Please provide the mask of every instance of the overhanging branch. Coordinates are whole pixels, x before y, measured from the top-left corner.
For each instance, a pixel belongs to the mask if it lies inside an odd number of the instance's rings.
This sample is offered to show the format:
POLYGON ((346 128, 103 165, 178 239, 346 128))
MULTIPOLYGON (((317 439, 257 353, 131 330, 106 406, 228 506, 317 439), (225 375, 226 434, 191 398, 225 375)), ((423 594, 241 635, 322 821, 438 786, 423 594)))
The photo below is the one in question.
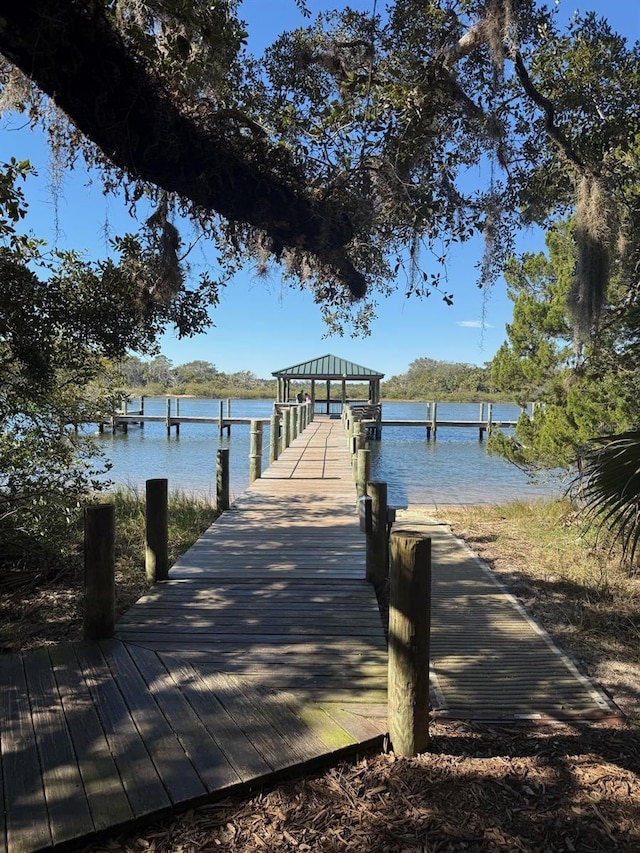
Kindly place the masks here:
POLYGON ((308 194, 302 173, 283 152, 255 133, 249 142, 237 134, 237 120, 224 114, 207 116, 206 126, 181 112, 158 81, 137 60, 105 14, 104 4, 98 0, 0 0, 0 52, 23 72, 67 114, 75 126, 100 149, 107 159, 135 179, 142 179, 229 219, 261 229, 269 236, 276 256, 286 247, 310 253, 344 283, 356 298, 365 295, 365 278, 353 266, 344 249, 354 233, 347 214, 336 205, 308 194))

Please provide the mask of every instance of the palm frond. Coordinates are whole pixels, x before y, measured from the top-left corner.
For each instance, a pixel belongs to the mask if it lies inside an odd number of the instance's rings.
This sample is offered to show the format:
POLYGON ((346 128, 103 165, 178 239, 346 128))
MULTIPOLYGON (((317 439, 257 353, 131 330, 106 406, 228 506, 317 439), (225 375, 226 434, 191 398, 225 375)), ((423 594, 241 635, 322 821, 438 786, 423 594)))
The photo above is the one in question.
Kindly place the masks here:
POLYGON ((582 505, 586 522, 595 524, 599 530, 607 529, 620 544, 625 560, 633 561, 640 539, 640 430, 632 430, 619 434, 595 439, 581 453, 580 470, 570 487, 582 505))

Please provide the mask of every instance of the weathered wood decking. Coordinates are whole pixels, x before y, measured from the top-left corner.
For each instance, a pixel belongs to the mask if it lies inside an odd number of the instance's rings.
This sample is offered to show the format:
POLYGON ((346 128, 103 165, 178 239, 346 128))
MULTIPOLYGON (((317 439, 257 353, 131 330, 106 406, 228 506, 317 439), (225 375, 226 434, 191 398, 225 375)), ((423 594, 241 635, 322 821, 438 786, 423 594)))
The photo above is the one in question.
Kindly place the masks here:
POLYGON ((441 522, 409 508, 398 512, 395 528, 417 530, 432 540, 432 598, 430 660, 431 703, 434 717, 512 722, 518 720, 560 721, 593 720, 621 723, 625 718, 607 695, 586 677, 525 610, 521 603, 509 593, 483 562, 441 522))
MULTIPOLYGON (((317 419, 172 568, 169 580, 154 587, 119 620, 116 637, 99 643, 83 643, 0 657, 0 743, 2 759, 0 801, 4 802, 4 830, 0 835, 0 853, 26 853, 88 838, 139 819, 254 786, 276 774, 312 764, 347 749, 380 742, 386 731, 386 645, 373 589, 364 580, 364 538, 358 528, 351 466, 340 421, 317 419)), ((498 587, 470 553, 442 527, 407 513, 400 515, 397 525, 421 529, 433 538, 432 703, 436 714, 464 718, 605 718, 616 713, 605 697, 577 672, 505 591, 498 587)))
POLYGON ((194 804, 339 752, 381 740, 386 730, 386 644, 374 592, 364 579, 364 542, 358 526, 350 464, 340 423, 315 421, 171 570, 169 580, 153 588, 119 621, 114 639, 0 657, 0 729, 5 830, 0 835, 0 853, 40 850, 83 838, 180 805, 194 804))

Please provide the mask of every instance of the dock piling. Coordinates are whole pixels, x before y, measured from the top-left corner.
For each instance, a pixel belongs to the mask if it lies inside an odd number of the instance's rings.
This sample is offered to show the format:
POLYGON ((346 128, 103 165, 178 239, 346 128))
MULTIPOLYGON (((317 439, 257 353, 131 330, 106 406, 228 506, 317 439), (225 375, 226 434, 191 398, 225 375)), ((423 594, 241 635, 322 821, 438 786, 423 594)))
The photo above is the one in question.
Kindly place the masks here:
POLYGON ((388 574, 387 508, 387 483, 383 481, 368 481, 367 486, 367 493, 371 500, 371 531, 367 534, 366 547, 366 572, 367 580, 377 589, 386 581, 388 574))
POLYGON ((429 674, 431 583, 431 539, 414 531, 392 531, 390 539, 390 582, 388 688, 388 716, 390 736, 394 752, 398 755, 410 757, 426 751, 429 744, 429 674))
POLYGON ((289 447, 291 440, 291 407, 286 407, 283 411, 282 424, 281 447, 283 451, 289 447))
POLYGON ((220 512, 228 510, 230 505, 230 489, 229 466, 229 447, 225 447, 217 449, 216 480, 216 504, 217 508, 220 512))
POLYGON ((279 442, 280 418, 275 408, 271 416, 270 425, 269 448, 269 460, 270 464, 274 462, 278 459, 279 452, 279 442))
POLYGON ((145 568, 147 580, 150 584, 167 579, 169 570, 168 545, 168 481, 164 477, 146 480, 145 547, 145 568))
POLYGON ((100 504, 86 507, 84 511, 84 601, 83 636, 85 640, 105 639, 113 635, 115 626, 115 504, 100 504))
POLYGON ((250 483, 260 478, 261 474, 262 452, 262 425, 259 420, 251 420, 250 433, 249 479, 250 483))
POLYGON ((370 457, 370 450, 363 448, 359 448, 357 452, 356 461, 356 491, 358 499, 367 494, 366 487, 370 477, 370 468, 371 464, 370 457))

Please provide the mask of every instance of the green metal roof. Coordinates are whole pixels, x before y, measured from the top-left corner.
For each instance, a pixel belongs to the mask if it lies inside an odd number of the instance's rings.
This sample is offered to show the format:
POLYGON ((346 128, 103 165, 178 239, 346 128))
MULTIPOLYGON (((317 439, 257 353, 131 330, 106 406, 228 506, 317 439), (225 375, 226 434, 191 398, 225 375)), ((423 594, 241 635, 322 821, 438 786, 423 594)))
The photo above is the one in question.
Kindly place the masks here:
POLYGON ((343 379, 360 380, 383 379, 384 374, 332 355, 326 355, 272 372, 272 376, 279 377, 306 379, 332 379, 339 380, 343 379))

